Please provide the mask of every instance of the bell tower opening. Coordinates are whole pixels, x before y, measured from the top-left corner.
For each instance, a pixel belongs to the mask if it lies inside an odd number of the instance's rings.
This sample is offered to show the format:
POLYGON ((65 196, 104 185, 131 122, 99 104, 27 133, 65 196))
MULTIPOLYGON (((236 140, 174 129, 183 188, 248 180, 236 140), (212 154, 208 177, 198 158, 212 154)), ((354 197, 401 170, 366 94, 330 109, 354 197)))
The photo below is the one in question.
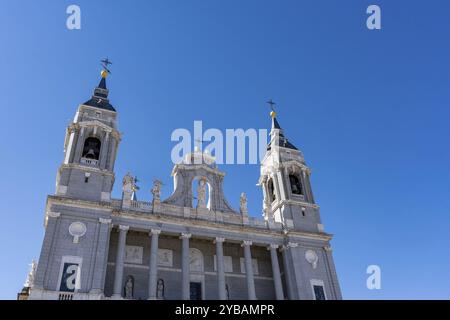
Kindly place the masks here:
POLYGON ((302 185, 299 178, 296 174, 290 174, 289 177, 290 185, 292 194, 299 195, 303 195, 303 190, 302 185))
POLYGON ((275 201, 276 200, 276 196, 274 187, 273 180, 271 179, 269 179, 268 184, 268 190, 269 202, 271 203, 275 201))
POLYGON ((99 139, 94 137, 90 137, 85 140, 85 141, 83 149, 82 158, 84 158, 94 160, 99 160, 100 151, 101 145, 101 143, 99 139))

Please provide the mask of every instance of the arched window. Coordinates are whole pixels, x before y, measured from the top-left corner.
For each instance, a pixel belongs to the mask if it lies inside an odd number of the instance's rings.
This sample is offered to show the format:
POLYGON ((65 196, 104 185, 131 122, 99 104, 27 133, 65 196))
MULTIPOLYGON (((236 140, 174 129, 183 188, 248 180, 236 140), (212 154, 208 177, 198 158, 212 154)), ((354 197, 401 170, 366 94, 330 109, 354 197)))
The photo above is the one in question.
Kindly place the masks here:
POLYGON ((82 156, 84 158, 98 160, 99 158, 101 143, 99 139, 92 137, 90 137, 85 140, 82 156))
POLYGON ((276 200, 276 196, 274 188, 273 180, 271 178, 268 182, 268 185, 269 201, 272 202, 276 200))
POLYGON ((303 194, 302 186, 300 180, 297 175, 291 174, 290 173, 289 177, 291 188, 291 190, 292 194, 301 195, 303 194))

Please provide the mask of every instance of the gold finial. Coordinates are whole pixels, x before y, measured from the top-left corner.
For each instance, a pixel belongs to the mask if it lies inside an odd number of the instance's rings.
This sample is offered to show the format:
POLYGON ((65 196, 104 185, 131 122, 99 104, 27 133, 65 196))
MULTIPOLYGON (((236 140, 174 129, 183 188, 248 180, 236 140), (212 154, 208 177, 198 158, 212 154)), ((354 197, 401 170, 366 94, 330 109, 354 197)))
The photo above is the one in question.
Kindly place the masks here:
POLYGON ((275 111, 271 111, 270 113, 270 117, 273 118, 277 117, 276 116, 276 112, 275 111))
POLYGON ((102 78, 105 78, 111 73, 109 69, 108 68, 109 65, 113 63, 107 58, 102 60, 101 59, 101 64, 103 68, 101 72, 101 73, 102 78))
POLYGON ((108 71, 104 69, 101 71, 101 76, 102 78, 106 78, 108 75, 108 71))

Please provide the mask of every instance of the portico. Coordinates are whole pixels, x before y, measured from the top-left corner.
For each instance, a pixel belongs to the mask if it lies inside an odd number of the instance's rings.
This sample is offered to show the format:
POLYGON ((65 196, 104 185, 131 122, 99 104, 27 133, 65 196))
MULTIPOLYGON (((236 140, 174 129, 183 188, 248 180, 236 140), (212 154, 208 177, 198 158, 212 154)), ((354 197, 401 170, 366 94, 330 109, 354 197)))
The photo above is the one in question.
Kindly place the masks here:
MULTIPOLYGON (((179 273, 181 287, 171 295, 179 295, 179 299, 190 300, 195 294, 195 284, 199 283, 201 299, 213 299, 225 300, 233 297, 233 291, 246 291, 238 293, 246 299, 253 300, 258 298, 255 287, 255 280, 261 282, 266 289, 265 296, 272 292, 274 299, 284 299, 280 265, 278 258, 279 245, 272 243, 255 243, 245 239, 218 237, 207 237, 193 233, 183 232, 177 234, 171 231, 164 232, 164 230, 152 228, 148 231, 149 245, 144 247, 148 252, 142 252, 142 256, 148 256, 148 264, 143 260, 143 264, 134 263, 127 262, 127 246, 129 242, 136 244, 137 239, 143 238, 144 231, 135 231, 127 225, 117 225, 112 228, 112 238, 118 241, 113 243, 116 250, 114 262, 109 264, 113 271, 113 293, 111 298, 116 299, 124 298, 129 299, 143 298, 135 296, 126 296, 125 286, 127 277, 132 276, 137 279, 144 268, 148 276, 147 299, 166 299, 158 295, 158 279, 168 285, 172 277, 178 277, 174 274, 179 273), (172 255, 172 268, 168 262, 165 267, 161 257, 168 246, 174 248, 172 255), (134 241, 127 242, 127 235, 133 233, 134 241), (165 242, 164 248, 159 247, 160 238, 165 242), (230 283, 239 283, 239 287, 235 288, 230 283), (169 273, 171 276, 165 280, 163 275, 169 273), (205 278, 213 282, 205 284, 205 278), (237 255, 228 255, 235 251, 237 255), (256 259, 252 258, 254 250, 256 259), (243 269, 240 263, 243 259, 243 269), (158 251, 160 256, 158 262, 158 251)), ((167 286, 165 295, 169 295, 167 286)))

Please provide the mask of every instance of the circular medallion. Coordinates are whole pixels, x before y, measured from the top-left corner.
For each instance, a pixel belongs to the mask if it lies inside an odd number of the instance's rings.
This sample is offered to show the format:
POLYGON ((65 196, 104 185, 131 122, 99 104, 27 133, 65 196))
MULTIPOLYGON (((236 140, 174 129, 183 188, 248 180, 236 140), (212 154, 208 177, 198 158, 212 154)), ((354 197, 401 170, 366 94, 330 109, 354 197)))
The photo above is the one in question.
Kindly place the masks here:
POLYGON ((315 251, 313 250, 307 250, 305 253, 305 258, 307 261, 307 262, 311 264, 314 269, 317 267, 318 259, 318 257, 315 251))
POLYGON ((86 232, 86 228, 87 229, 85 224, 81 222, 74 222, 70 224, 69 229, 69 234, 74 237, 73 243, 78 243, 78 239, 83 236, 86 232))

